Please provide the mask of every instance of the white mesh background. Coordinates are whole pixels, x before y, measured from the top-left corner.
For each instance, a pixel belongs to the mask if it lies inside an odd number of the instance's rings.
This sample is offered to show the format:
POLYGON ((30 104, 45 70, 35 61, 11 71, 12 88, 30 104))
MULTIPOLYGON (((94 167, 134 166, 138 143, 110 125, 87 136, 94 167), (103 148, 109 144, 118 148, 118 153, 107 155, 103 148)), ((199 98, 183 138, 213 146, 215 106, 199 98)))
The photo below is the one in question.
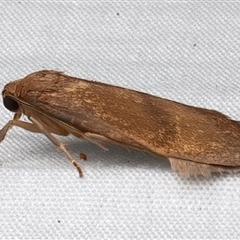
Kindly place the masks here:
MULTIPOLYGON (((239 107, 240 47, 240 4, 231 2, 186 1, 182 2, 93 2, 29 2, 19 1, 5 2, 1 1, 0 6, 0 66, 1 70, 0 85, 1 90, 7 82, 23 77, 32 72, 43 69, 61 70, 70 75, 92 80, 96 80, 142 91, 188 104, 219 110, 233 118, 240 119, 239 107)), ((187 180, 172 172, 168 163, 156 156, 135 151, 129 151, 117 146, 108 146, 110 151, 106 152, 94 144, 71 137, 59 138, 67 144, 70 153, 77 159, 80 151, 88 155, 88 161, 79 161, 85 173, 83 180, 78 178, 77 172, 62 153, 41 134, 33 134, 14 127, 0 145, 0 239, 7 239, 174 239, 238 239, 240 232, 240 174, 216 176, 210 179, 187 180)), ((1 103, 0 110, 1 128, 12 116, 1 103)))

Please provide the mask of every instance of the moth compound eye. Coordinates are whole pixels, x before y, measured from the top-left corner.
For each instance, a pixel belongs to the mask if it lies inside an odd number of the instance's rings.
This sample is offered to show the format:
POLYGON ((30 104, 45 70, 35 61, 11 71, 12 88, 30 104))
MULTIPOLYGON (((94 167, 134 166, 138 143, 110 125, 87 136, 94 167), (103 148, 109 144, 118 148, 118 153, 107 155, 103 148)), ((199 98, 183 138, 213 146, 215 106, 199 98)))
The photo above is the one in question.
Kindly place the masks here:
POLYGON ((10 111, 15 112, 18 110, 19 106, 17 102, 18 101, 16 101, 11 98, 7 96, 6 95, 3 99, 3 103, 6 108, 10 111))

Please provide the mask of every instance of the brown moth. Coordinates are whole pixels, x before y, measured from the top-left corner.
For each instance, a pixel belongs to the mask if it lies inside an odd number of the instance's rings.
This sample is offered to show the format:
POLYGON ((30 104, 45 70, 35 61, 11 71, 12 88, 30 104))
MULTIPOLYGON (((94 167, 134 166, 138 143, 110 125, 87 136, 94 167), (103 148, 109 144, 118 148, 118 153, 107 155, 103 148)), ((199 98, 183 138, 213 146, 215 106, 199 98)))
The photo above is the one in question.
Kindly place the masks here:
POLYGON ((22 79, 11 82, 6 85, 2 93, 5 107, 15 113, 14 118, 7 123, 0 131, 0 142, 4 139, 7 132, 12 126, 17 126, 32 132, 43 133, 57 146, 63 151, 79 171, 80 176, 84 175, 80 167, 61 142, 54 137, 51 133, 65 136, 69 134, 98 143, 103 140, 113 142, 153 153, 166 158, 170 161, 172 169, 185 176, 194 176, 198 175, 209 176, 215 172, 236 172, 240 170, 240 123, 231 119, 219 112, 190 106, 147 94, 115 86, 68 76, 60 72, 43 70, 31 74, 22 79), (31 122, 26 122, 19 120, 22 114, 26 115, 31 122))

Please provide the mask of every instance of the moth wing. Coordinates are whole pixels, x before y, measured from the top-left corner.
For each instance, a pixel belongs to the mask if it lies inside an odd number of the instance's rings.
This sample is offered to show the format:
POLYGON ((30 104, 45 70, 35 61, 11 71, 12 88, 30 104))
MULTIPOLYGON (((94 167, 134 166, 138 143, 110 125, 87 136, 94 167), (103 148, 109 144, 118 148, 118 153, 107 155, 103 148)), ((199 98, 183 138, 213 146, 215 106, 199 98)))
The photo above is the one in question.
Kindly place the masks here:
MULTIPOLYGON (((239 168, 240 128, 238 123, 230 120, 224 115, 215 111, 192 107, 146 94, 109 85, 75 78, 66 76, 60 73, 49 71, 33 74, 21 80, 22 98, 26 99, 26 102, 47 117, 52 118, 68 132, 76 136, 83 137, 87 139, 92 139, 85 133, 90 133, 100 135, 115 142, 136 148, 148 150, 158 155, 167 157, 170 161, 173 169, 184 175, 208 175, 214 172, 226 172, 233 171, 231 166, 239 168), (31 91, 29 91, 29 84, 31 84, 31 91), (27 86, 25 90, 23 86, 27 86)), ((50 126, 48 131, 52 132, 50 126)))
POLYGON ((38 111, 34 108, 33 107, 29 108, 27 104, 23 102, 21 102, 22 105, 24 109, 25 115, 26 115, 30 118, 31 117, 37 119, 46 130, 51 133, 60 135, 65 136, 69 134, 69 133, 56 118, 50 117, 49 116, 38 111))
POLYGON ((198 176, 211 177, 212 173, 222 173, 226 172, 229 173, 235 173, 240 171, 240 167, 235 167, 223 166, 213 165, 196 162, 191 161, 184 159, 169 157, 171 158, 168 158, 170 162, 172 170, 173 170, 177 172, 182 176, 187 177, 195 176, 194 177, 198 176))

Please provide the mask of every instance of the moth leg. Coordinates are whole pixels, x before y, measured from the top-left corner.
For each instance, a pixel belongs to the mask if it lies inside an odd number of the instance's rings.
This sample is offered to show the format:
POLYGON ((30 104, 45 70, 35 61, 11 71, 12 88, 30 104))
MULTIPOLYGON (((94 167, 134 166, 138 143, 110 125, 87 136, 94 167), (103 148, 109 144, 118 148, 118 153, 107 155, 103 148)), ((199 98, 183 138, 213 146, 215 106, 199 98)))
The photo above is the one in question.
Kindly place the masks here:
POLYGON ((71 155, 67 150, 64 145, 64 144, 54 137, 51 133, 47 131, 44 127, 39 121, 32 117, 29 117, 30 120, 39 128, 40 132, 44 133, 52 143, 61 149, 66 155, 71 162, 77 169, 79 173, 80 177, 83 177, 83 173, 78 163, 77 162, 71 155))
POLYGON ((14 124, 13 125, 14 120, 11 120, 1 129, 0 134, 0 142, 2 142, 3 141, 5 137, 7 132, 9 131, 7 130, 10 130, 14 124))
POLYGON ((100 147, 101 148, 106 151, 109 151, 107 150, 109 149, 104 146, 99 142, 96 140, 105 141, 108 139, 102 136, 97 134, 93 134, 88 132, 84 133, 84 134, 84 138, 100 147))
POLYGON ((22 114, 20 113, 15 113, 14 116, 13 120, 10 120, 0 131, 0 142, 3 141, 4 137, 5 139, 6 134, 8 131, 9 130, 17 123, 15 122, 18 122, 22 114))
POLYGON ((18 120, 19 119, 12 119, 14 120, 10 120, 0 131, 0 142, 4 140, 5 137, 7 132, 14 126, 17 126, 31 132, 40 133, 41 133, 41 132, 37 126, 31 123, 26 122, 18 120))

